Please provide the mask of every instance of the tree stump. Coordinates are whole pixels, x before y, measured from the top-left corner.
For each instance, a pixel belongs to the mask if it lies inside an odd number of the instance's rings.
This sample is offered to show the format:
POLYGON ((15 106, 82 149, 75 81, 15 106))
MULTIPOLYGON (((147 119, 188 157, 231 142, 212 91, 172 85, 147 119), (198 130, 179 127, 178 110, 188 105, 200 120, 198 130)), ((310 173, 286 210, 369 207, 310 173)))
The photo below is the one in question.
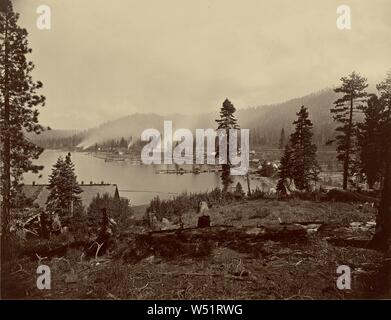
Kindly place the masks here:
POLYGON ((199 217, 197 227, 200 228, 210 227, 210 216, 204 215, 199 217))

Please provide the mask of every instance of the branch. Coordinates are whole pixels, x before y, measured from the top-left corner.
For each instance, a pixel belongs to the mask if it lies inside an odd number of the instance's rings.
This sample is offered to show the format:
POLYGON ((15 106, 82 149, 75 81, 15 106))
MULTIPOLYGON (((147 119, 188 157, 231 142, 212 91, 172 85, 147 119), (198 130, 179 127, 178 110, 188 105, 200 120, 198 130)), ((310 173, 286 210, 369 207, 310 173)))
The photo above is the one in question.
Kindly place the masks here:
POLYGON ((38 263, 41 264, 41 261, 45 259, 47 259, 47 257, 40 257, 36 252, 36 255, 38 259, 38 263))

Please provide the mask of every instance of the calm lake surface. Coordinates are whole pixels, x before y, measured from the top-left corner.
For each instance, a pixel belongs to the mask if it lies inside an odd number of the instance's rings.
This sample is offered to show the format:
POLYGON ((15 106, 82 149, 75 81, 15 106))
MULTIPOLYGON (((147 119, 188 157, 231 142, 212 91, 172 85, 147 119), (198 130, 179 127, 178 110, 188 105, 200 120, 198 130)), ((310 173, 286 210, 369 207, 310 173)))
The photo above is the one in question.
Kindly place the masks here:
MULTIPOLYGON (((102 181, 106 183, 117 184, 121 196, 130 198, 132 205, 137 205, 146 204, 157 195, 162 199, 166 199, 183 192, 197 192, 210 190, 220 185, 219 173, 205 173, 195 174, 187 173, 182 175, 174 174, 157 174, 156 171, 163 169, 174 169, 174 166, 160 165, 150 165, 134 164, 130 160, 106 162, 104 159, 98 158, 91 154, 80 152, 71 152, 72 160, 75 165, 75 170, 79 184, 82 181, 87 184, 91 182, 98 183, 102 181)), ((39 174, 33 174, 29 173, 24 175, 24 184, 30 184, 34 181, 38 184, 46 184, 53 165, 61 154, 64 158, 68 152, 53 150, 45 150, 40 157, 35 163, 46 166, 39 174), (41 179, 38 175, 42 175, 41 179)), ((191 168, 191 166, 180 166, 186 168, 191 168)))

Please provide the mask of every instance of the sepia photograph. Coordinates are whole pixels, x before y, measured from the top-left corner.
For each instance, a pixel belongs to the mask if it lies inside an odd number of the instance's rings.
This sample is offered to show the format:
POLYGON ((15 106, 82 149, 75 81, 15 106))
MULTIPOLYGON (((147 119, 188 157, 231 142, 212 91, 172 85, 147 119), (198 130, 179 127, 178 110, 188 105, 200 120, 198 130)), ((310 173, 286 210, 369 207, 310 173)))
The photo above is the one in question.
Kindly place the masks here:
POLYGON ((143 318, 166 316, 173 318, 216 316, 243 316, 249 313, 245 302, 299 300, 391 300, 391 0, 243 0, 177 0, 155 1, 117 0, 0 0, 0 147, 1 257, 0 300, 140 300, 143 318))

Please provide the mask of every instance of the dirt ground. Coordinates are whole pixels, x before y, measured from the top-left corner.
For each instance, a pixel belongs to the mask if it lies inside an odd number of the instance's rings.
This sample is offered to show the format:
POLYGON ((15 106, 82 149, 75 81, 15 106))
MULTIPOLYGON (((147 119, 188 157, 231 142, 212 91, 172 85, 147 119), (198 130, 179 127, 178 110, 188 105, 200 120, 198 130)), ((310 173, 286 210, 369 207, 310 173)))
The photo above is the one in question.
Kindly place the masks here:
MULTIPOLYGON (((375 250, 347 245, 341 246, 333 245, 330 239, 336 237, 360 239, 369 239, 373 230, 372 223, 375 218, 375 210, 369 206, 354 204, 304 201, 298 200, 281 201, 273 200, 241 201, 240 202, 210 209, 209 214, 214 225, 255 226, 265 224, 272 224, 315 221, 322 222, 322 226, 310 233, 307 241, 299 242, 264 241, 257 246, 256 250, 246 250, 236 249, 214 242, 209 254, 198 257, 183 255, 167 258, 160 256, 158 252, 135 262, 116 257, 115 251, 97 258, 86 259, 80 250, 70 248, 64 256, 48 258, 42 260, 26 258, 15 261, 4 268, 3 297, 18 299, 348 299, 371 298, 391 298, 390 285, 390 258, 375 250), (38 290, 36 286, 36 269, 39 263, 48 265, 51 270, 52 281, 50 290, 38 290), (336 270, 339 265, 346 265, 350 267, 352 275, 351 290, 339 290, 336 285, 338 275, 336 270)), ((194 226, 197 220, 196 212, 189 212, 182 217, 186 227, 194 226)), ((139 227, 137 221, 142 218, 139 213, 128 227, 126 233, 142 232, 143 228, 139 227)))

